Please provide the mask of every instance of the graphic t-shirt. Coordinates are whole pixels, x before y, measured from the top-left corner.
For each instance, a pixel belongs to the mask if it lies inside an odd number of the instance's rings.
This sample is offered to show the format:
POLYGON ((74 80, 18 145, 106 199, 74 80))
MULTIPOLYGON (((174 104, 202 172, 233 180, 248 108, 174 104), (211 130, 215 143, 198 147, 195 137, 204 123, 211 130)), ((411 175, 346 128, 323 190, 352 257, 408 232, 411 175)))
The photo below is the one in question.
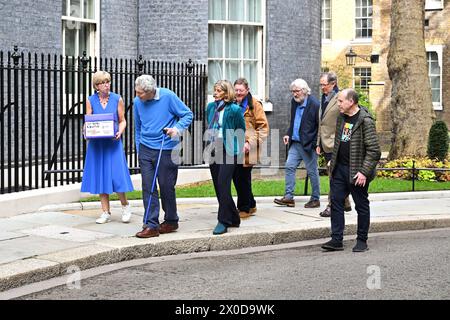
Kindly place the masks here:
POLYGON ((338 163, 344 165, 349 165, 350 153, 350 142, 352 137, 353 129, 359 117, 360 112, 358 111, 355 115, 351 116, 344 115, 345 121, 344 119, 344 124, 343 129, 340 135, 340 145, 338 153, 338 163))

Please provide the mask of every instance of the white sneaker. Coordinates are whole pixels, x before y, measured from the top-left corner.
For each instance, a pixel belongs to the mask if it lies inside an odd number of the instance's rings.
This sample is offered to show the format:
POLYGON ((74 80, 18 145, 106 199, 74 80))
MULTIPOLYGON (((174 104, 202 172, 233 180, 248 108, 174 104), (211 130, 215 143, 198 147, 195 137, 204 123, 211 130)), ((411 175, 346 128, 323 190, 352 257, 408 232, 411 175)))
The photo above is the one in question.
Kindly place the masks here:
POLYGON ((111 221, 110 216, 111 215, 107 212, 103 212, 101 215, 96 221, 97 224, 103 224, 111 221))
POLYGON ((122 222, 125 223, 129 223, 131 218, 132 212, 131 214, 131 209, 129 204, 122 206, 122 222))

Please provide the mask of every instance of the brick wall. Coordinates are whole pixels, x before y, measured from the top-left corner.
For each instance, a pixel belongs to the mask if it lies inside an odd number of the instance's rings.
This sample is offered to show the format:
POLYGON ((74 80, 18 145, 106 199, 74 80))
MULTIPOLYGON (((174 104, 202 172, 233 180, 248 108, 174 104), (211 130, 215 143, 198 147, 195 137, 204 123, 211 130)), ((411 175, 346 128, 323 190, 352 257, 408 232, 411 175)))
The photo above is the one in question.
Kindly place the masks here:
POLYGON ((0 10, 1 14, 0 31, 0 50, 12 50, 14 45, 18 45, 19 49, 29 51, 34 53, 35 51, 42 52, 61 53, 61 17, 62 5, 61 1, 55 1, 39 0, 30 0, 16 1, 0 0, 0 10))
POLYGON ((100 40, 101 56, 106 57, 135 59, 137 56, 138 45, 137 38, 137 25, 138 21, 137 14, 137 0, 110 0, 101 2, 101 21, 100 40))
MULTIPOLYGON (((186 61, 191 58, 194 62, 207 64, 208 50, 208 0, 198 0, 185 2, 156 0, 152 1, 136 0, 101 0, 100 51, 101 56, 115 58, 135 58, 141 53, 145 59, 172 61, 186 61)), ((319 82, 321 51, 320 30, 320 0, 266 0, 266 27, 264 40, 266 56, 266 99, 273 104, 273 112, 268 113, 271 128, 280 130, 281 137, 285 132, 289 122, 291 97, 288 85, 296 78, 304 78, 311 87, 315 96, 319 96, 319 82)), ((0 25, 0 50, 11 50, 15 43, 22 49, 31 51, 61 53, 61 2, 41 0, 23 0, 19 6, 12 1, 0 0, 0 9, 2 13, 2 21, 0 25)), ((284 161, 284 146, 280 146, 280 154, 284 161)))
MULTIPOLYGON (((291 95, 289 91, 289 84, 297 78, 302 78, 307 81, 315 96, 318 97, 321 53, 320 26, 320 1, 299 0, 275 1, 267 0, 267 48, 266 81, 268 89, 268 98, 273 104, 273 112, 267 114, 271 129, 280 129, 280 139, 284 134, 289 126, 290 116, 290 107, 291 95)), ((284 145, 280 144, 280 156, 284 160, 285 152, 284 145)))
POLYGON ((186 61, 190 58, 195 62, 207 64, 208 48, 208 0, 184 1, 186 2, 154 0, 156 1, 139 1, 139 52, 143 55, 145 59, 154 59, 168 61, 186 61))

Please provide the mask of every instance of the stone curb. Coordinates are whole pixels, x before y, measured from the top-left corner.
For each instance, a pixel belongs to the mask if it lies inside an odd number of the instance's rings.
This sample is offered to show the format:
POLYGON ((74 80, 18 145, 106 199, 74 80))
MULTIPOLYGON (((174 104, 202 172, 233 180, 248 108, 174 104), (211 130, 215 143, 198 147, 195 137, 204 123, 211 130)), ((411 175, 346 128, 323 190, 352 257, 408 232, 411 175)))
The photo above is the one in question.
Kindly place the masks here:
MULTIPOLYGON (((258 246, 263 246, 318 239, 329 237, 330 231, 329 227, 322 226, 307 228, 299 226, 295 227, 289 227, 275 231, 271 228, 255 230, 250 230, 228 233, 222 236, 213 236, 206 232, 184 235, 183 239, 167 240, 163 237, 147 239, 127 238, 116 238, 99 241, 95 244, 62 251, 0 265, 0 292, 33 283, 68 274, 68 270, 84 270, 100 266, 129 260, 161 256, 210 251, 227 250, 258 246)), ((371 223, 370 232, 375 233, 380 232, 445 228, 450 227, 450 218, 446 217, 442 218, 427 218, 419 217, 413 220, 402 220, 392 221, 380 219, 371 223)), ((344 235, 356 235, 356 224, 348 224, 344 235)))
MULTIPOLYGON (((399 200, 422 199, 449 198, 450 196, 450 190, 445 190, 443 191, 419 191, 413 192, 391 193, 374 193, 369 195, 370 201, 386 201, 399 200)), ((43 206, 39 208, 39 211, 55 211, 78 210, 88 210, 100 208, 100 203, 98 202, 78 202, 62 204, 56 204, 43 206)), ((190 204, 194 203, 201 204, 217 204, 217 199, 212 197, 206 197, 204 198, 177 198, 177 204, 190 204)), ((273 203, 274 196, 270 197, 256 197, 257 202, 266 203, 273 203)), ((129 202, 132 207, 142 207, 142 200, 130 200, 129 202)), ((299 202, 303 202, 308 200, 310 196, 298 196, 294 199, 299 202)), ((110 205, 114 208, 117 208, 121 206, 120 201, 111 201, 110 205)), ((321 197, 321 201, 327 202, 327 195, 321 197)))

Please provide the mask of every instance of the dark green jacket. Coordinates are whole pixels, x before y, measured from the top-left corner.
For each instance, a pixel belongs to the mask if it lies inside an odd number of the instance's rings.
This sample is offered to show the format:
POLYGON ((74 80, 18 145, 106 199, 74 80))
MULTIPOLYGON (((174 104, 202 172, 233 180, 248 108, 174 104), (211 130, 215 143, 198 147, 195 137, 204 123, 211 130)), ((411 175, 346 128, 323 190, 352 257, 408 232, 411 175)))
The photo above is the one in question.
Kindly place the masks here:
MULTIPOLYGON (((365 175, 368 181, 374 180, 376 173, 376 166, 381 156, 381 153, 374 121, 370 114, 361 106, 358 120, 353 128, 353 130, 350 142, 350 169, 349 182, 354 183, 353 177, 359 172, 365 175)), ((331 161, 330 170, 333 173, 336 166, 337 157, 341 141, 341 137, 345 121, 344 117, 341 113, 337 120, 334 147, 331 161)))
MULTIPOLYGON (((232 156, 235 155, 241 155, 245 141, 245 131, 246 127, 244 118, 241 111, 241 107, 234 103, 230 102, 225 105, 224 111, 222 127, 222 131, 223 141, 227 154, 232 156)), ((206 116, 208 125, 210 124, 213 118, 215 112, 216 106, 215 102, 210 102, 207 107, 206 116)))

